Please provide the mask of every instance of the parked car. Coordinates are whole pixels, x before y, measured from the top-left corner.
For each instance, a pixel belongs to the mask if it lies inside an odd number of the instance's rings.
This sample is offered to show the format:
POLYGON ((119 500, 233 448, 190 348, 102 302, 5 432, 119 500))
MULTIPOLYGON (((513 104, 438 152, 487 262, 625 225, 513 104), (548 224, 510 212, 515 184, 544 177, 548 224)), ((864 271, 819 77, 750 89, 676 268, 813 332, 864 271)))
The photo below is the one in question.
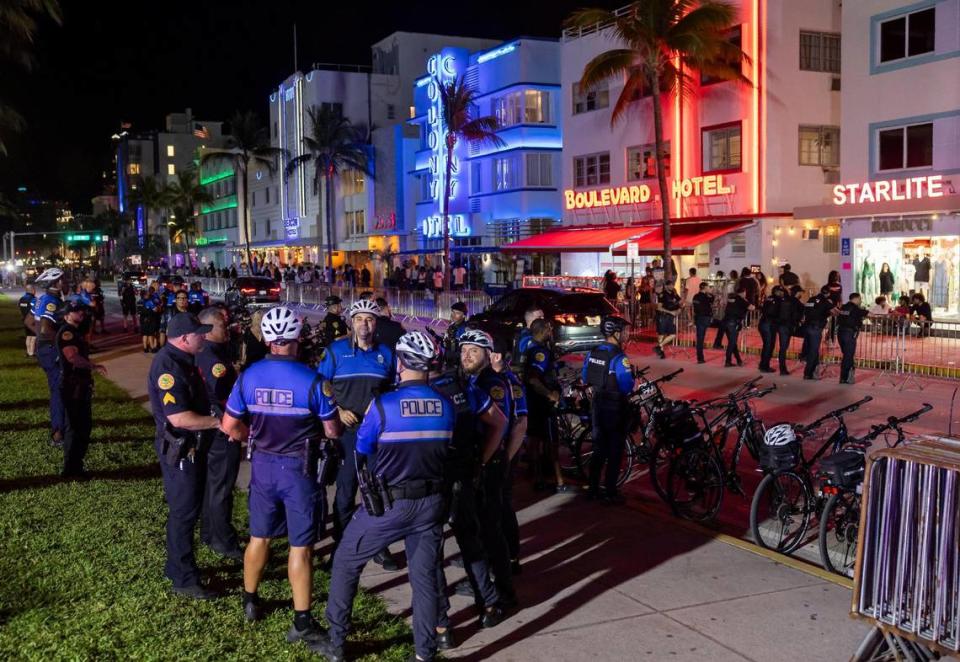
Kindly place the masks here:
POLYGON ((496 339, 511 340, 519 327, 523 325, 525 311, 536 305, 543 309, 545 318, 553 323, 555 345, 561 354, 587 351, 599 345, 604 339, 599 325, 604 316, 617 313, 617 309, 600 292, 592 290, 569 290, 554 288, 520 288, 504 295, 482 312, 471 316, 469 326, 487 331, 496 339))
POLYGON ((129 282, 133 285, 137 292, 147 287, 147 276, 145 272, 141 271, 125 271, 117 281, 118 294, 120 294, 125 284, 129 282))
POLYGON ((281 289, 279 283, 268 277, 254 276, 244 276, 236 278, 224 295, 225 302, 228 307, 243 306, 265 306, 281 303, 281 289))

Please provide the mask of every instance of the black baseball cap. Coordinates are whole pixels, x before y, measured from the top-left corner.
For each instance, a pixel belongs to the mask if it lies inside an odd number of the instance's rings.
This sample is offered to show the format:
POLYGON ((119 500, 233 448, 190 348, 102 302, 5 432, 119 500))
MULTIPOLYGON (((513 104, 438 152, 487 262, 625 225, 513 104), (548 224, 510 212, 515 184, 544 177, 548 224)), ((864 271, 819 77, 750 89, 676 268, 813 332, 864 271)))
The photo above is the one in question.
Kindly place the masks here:
POLYGON ((80 300, 78 299, 70 299, 65 303, 64 313, 84 312, 85 313, 89 311, 89 307, 80 300))
POLYGON ((325 305, 330 306, 342 303, 342 299, 335 295, 331 295, 325 298, 325 305))
POLYGON ((191 333, 199 333, 204 334, 208 333, 212 330, 213 326, 208 324, 202 324, 195 315, 187 313, 177 313, 171 317, 167 325, 167 336, 172 338, 182 336, 191 333))
POLYGON ((459 311, 465 314, 467 313, 467 307, 465 303, 461 301, 458 301, 451 306, 451 310, 459 311))

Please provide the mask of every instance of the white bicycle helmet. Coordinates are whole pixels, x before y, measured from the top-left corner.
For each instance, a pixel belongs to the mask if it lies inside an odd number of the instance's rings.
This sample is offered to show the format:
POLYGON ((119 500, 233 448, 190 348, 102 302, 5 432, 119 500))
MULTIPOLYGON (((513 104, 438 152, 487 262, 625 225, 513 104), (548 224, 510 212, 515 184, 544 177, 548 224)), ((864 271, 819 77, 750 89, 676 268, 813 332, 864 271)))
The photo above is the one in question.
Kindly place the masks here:
POLYGON ((64 274, 62 270, 55 267, 51 267, 42 272, 36 279, 36 283, 54 282, 62 278, 64 274))
POLYGON ((299 339, 302 327, 302 322, 291 309, 281 306, 269 309, 263 316, 260 325, 264 341, 273 342, 280 340, 290 341, 299 339))
POLYGON ((768 446, 785 446, 797 441, 796 433, 792 425, 788 423, 780 423, 769 428, 764 435, 764 444, 768 446))
POLYGON ((361 299, 354 302, 350 307, 349 312, 349 316, 351 319, 358 314, 370 314, 380 318, 381 314, 381 309, 374 301, 361 299))
POLYGON ((494 351, 494 341, 490 334, 484 331, 477 329, 469 329, 462 334, 458 340, 459 346, 468 345, 474 345, 492 352, 494 351))
POLYGON ((412 331, 406 333, 399 338, 396 347, 396 353, 402 364, 408 369, 420 371, 428 371, 437 354, 437 348, 432 338, 420 331, 412 331))

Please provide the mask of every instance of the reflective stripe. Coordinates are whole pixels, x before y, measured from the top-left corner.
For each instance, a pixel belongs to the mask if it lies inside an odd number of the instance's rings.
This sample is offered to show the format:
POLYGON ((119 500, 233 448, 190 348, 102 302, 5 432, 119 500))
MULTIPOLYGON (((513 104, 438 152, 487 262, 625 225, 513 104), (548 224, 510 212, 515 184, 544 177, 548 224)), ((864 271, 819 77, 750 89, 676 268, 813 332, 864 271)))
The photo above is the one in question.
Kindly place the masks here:
POLYGON ((451 439, 453 435, 453 430, 425 430, 421 431, 407 431, 385 432, 380 435, 379 441, 403 440, 426 439, 451 439))
POLYGON ((270 405, 248 405, 247 410, 254 413, 269 414, 274 414, 284 416, 311 415, 311 409, 299 407, 285 407, 270 405))
POLYGON ((242 412, 237 411, 232 408, 233 407, 227 406, 226 411, 236 418, 240 418, 246 414, 246 411, 242 412))
POLYGON ((383 379, 387 376, 385 372, 383 373, 338 373, 333 377, 333 381, 335 381, 357 377, 368 377, 378 379, 383 379))

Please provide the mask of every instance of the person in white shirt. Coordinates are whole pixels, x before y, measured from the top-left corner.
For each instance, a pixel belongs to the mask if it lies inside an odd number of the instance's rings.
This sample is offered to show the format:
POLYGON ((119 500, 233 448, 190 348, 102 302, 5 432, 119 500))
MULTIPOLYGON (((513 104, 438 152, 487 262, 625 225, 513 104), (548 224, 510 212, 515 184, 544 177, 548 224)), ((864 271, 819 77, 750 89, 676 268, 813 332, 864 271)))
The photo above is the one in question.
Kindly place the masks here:
POLYGON ((689 268, 689 275, 684 284, 684 299, 688 305, 691 303, 694 296, 699 292, 700 284, 702 280, 697 274, 697 268, 689 268))
POLYGON ((455 291, 464 289, 466 273, 466 268, 462 264, 458 264, 453 270, 453 283, 455 291))
POLYGON ((869 309, 869 313, 872 317, 873 315, 881 316, 890 314, 893 310, 885 296, 876 297, 874 305, 869 309))

